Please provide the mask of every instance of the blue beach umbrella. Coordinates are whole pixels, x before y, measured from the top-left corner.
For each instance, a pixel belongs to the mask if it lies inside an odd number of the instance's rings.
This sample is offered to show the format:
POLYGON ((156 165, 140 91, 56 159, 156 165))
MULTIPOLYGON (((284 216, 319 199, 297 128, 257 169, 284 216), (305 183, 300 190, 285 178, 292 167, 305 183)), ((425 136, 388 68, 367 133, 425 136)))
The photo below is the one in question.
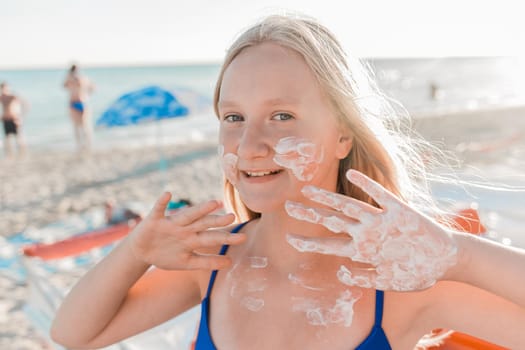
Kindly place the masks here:
POLYGON ((186 106, 180 103, 175 94, 170 91, 157 86, 149 86, 144 88, 129 92, 122 95, 106 109, 100 117, 95 122, 95 127, 104 127, 108 128, 119 127, 134 125, 150 122, 156 122, 157 126, 157 144, 160 157, 160 162, 159 166, 160 170, 165 171, 167 167, 167 160, 165 159, 161 145, 162 141, 162 129, 160 126, 160 121, 167 119, 183 117, 189 115, 190 109, 186 106))
POLYGON ((131 125, 171 118, 183 117, 189 114, 189 109, 178 101, 174 94, 167 90, 157 86, 150 86, 138 90, 132 91, 121 96, 106 110, 96 122, 96 127, 115 127, 131 125))

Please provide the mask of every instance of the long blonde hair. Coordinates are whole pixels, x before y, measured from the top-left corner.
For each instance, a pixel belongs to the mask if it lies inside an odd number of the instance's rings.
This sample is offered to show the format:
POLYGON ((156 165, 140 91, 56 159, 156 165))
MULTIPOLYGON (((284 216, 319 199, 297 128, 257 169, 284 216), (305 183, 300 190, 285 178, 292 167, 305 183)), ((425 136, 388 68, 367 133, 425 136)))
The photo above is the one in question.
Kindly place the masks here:
MULTIPOLYGON (((352 139, 352 148, 347 157, 340 161, 337 183, 337 192, 374 204, 372 199, 346 179, 345 174, 348 169, 353 168, 367 175, 400 197, 424 209, 432 203, 425 175, 425 167, 420 150, 421 143, 413 135, 402 132, 407 115, 403 109, 395 111, 391 101, 380 93, 367 71, 358 60, 347 57, 341 45, 330 31, 315 20, 295 15, 271 15, 248 29, 237 38, 228 50, 215 88, 214 103, 215 113, 219 115, 217 105, 220 97, 223 75, 228 66, 243 49, 269 41, 293 50, 300 54, 312 71, 322 89, 330 101, 341 126, 350 132, 352 139)), ((241 221, 261 216, 245 206, 232 184, 225 180, 224 187, 226 204, 232 209, 241 221)))

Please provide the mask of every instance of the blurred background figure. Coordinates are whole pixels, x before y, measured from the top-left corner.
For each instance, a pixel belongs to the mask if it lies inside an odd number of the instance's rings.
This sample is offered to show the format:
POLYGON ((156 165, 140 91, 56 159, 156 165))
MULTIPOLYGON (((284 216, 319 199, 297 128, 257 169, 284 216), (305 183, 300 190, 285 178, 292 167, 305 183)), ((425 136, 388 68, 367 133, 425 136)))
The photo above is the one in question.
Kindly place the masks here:
MULTIPOLYGON (((141 220, 147 211, 138 203, 128 203, 124 205, 118 205, 114 198, 109 198, 104 202, 105 218, 106 225, 114 225, 125 222, 129 222, 129 220, 141 220)), ((168 203, 167 209, 167 213, 181 209, 185 207, 192 206, 193 202, 190 199, 182 198, 177 200, 173 200, 168 203)))
POLYGON ((105 213, 105 220, 107 225, 113 225, 129 221, 130 220, 138 220, 142 219, 143 214, 137 209, 126 206, 117 206, 114 199, 110 198, 104 203, 105 213))
POLYGON ((77 149, 80 151, 88 151, 91 147, 91 124, 90 111, 87 102, 89 95, 94 91, 94 85, 87 77, 79 74, 77 65, 73 64, 70 68, 67 76, 64 82, 64 88, 68 90, 70 96, 69 101, 69 110, 72 123, 73 123, 74 133, 77 145, 77 149))
POLYGON ((443 98, 444 97, 444 93, 437 83, 433 82, 431 83, 430 84, 430 96, 432 100, 439 100, 443 98))
POLYGON ((21 98, 11 92, 9 86, 5 81, 0 84, 0 103, 2 107, 2 119, 4 131, 4 149, 6 157, 12 157, 12 150, 11 141, 16 144, 17 150, 19 155, 23 154, 25 150, 25 144, 22 133, 22 106, 24 103, 21 98))

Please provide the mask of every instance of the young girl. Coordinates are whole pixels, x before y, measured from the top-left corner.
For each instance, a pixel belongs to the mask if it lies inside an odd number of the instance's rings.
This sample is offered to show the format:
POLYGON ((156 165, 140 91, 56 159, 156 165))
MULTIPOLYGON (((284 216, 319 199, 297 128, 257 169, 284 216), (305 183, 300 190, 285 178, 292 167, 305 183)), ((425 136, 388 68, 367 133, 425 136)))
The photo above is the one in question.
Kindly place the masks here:
POLYGON ((210 201, 164 216, 170 194, 161 195, 151 212, 123 242, 79 281, 64 301, 52 326, 52 337, 69 348, 95 348, 105 346, 160 324, 201 303, 202 313, 195 349, 412 349, 421 337, 436 327, 462 331, 511 348, 524 348, 525 300, 525 252, 457 232, 437 222, 426 184, 422 152, 396 131, 396 115, 356 63, 348 60, 334 36, 316 21, 296 17, 270 16, 242 34, 228 51, 216 88, 215 108, 220 124, 220 154, 224 168, 226 201, 234 213, 216 214, 222 203, 210 201))

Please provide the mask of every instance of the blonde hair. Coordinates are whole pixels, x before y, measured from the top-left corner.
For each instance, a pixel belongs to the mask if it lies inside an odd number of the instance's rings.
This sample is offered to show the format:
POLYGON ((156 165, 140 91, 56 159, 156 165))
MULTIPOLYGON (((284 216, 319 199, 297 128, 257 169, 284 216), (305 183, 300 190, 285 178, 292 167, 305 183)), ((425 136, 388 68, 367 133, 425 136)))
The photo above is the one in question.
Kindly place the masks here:
MULTIPOLYGON (((402 123, 408 115, 404 110, 396 112, 389 99, 380 93, 367 71, 358 60, 347 57, 341 45, 330 31, 315 20, 305 17, 285 15, 271 15, 245 31, 236 39, 227 52, 216 85, 214 99, 215 113, 219 115, 217 106, 221 91, 221 85, 224 73, 230 64, 243 49, 270 41, 299 53, 311 69, 319 84, 331 103, 340 124, 352 136, 352 148, 347 157, 340 161, 337 183, 337 192, 374 204, 372 199, 346 179, 345 174, 348 169, 353 168, 367 175, 403 199, 423 209, 428 209, 432 203, 425 175, 425 165, 421 156, 420 146, 425 144, 410 134, 410 129, 406 127, 403 134, 402 128, 410 125, 402 123)), ((226 202, 241 221, 261 216, 245 206, 232 184, 225 180, 224 189, 226 202)))

